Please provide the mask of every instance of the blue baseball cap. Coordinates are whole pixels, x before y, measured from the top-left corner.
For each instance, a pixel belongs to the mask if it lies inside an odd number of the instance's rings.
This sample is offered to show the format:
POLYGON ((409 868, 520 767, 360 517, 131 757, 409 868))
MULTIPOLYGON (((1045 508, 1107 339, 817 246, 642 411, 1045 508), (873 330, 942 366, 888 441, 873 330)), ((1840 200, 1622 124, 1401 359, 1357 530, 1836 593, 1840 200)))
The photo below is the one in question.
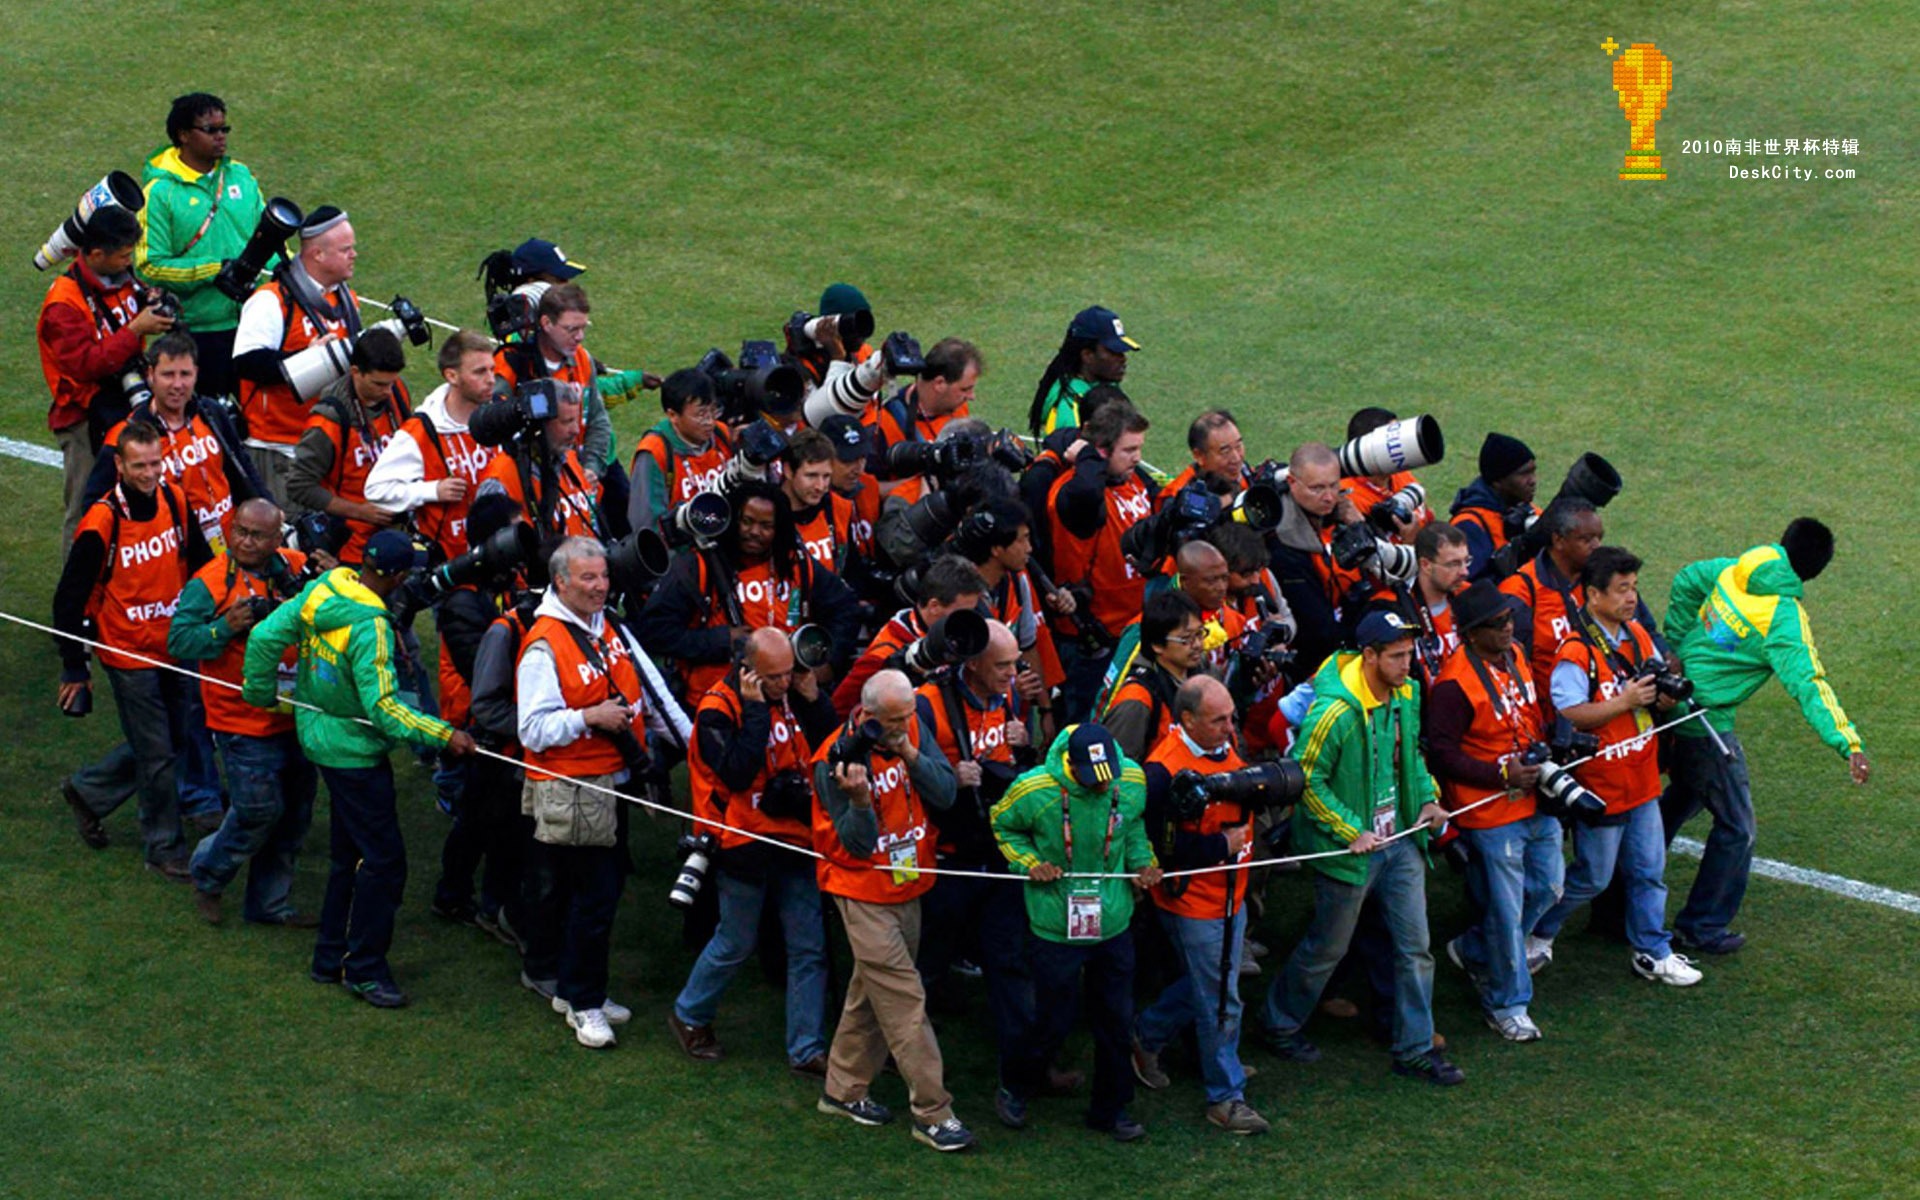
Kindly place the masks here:
POLYGON ((562 280, 570 280, 586 270, 584 266, 568 259, 555 243, 542 239, 530 238, 519 245, 512 253, 513 267, 523 275, 550 274, 562 280))
POLYGON ((400 574, 426 565, 428 556, 406 533, 395 529, 377 531, 367 542, 362 559, 363 568, 384 575, 400 574))
POLYGON ((1420 630, 1395 611, 1377 611, 1364 617, 1357 628, 1356 640, 1361 649, 1384 646, 1416 637, 1420 630))
POLYGON ((1127 353, 1142 348, 1137 341, 1126 335, 1120 318, 1112 310, 1095 305, 1081 311, 1072 319, 1068 331, 1068 337, 1097 342, 1108 350, 1118 353, 1127 353))
POLYGON ((1074 727, 1068 741, 1066 760, 1073 779, 1082 786, 1092 789, 1103 789, 1117 779, 1121 770, 1122 756, 1111 734, 1100 724, 1086 723, 1074 727))

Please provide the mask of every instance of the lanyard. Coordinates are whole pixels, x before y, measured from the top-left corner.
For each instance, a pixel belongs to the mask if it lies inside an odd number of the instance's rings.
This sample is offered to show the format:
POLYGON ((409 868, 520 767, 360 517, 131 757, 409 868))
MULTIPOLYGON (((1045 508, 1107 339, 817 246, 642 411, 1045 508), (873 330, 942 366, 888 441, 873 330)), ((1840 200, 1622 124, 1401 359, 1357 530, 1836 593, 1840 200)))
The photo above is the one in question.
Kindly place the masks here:
POLYGON ((1489 699, 1496 719, 1509 730, 1515 752, 1521 749, 1522 720, 1520 711, 1526 702, 1512 673, 1503 671, 1500 675, 1500 684, 1496 686, 1485 662, 1470 646, 1463 645, 1462 650, 1475 670, 1489 699))
MULTIPOLYGON (((1060 792, 1060 801, 1065 859, 1068 872, 1073 870, 1073 837, 1070 816, 1070 798, 1066 787, 1061 787, 1060 792)), ((1099 865, 1101 869, 1105 868, 1109 858, 1113 836, 1119 824, 1118 798, 1117 790, 1109 790, 1109 812, 1099 865)))

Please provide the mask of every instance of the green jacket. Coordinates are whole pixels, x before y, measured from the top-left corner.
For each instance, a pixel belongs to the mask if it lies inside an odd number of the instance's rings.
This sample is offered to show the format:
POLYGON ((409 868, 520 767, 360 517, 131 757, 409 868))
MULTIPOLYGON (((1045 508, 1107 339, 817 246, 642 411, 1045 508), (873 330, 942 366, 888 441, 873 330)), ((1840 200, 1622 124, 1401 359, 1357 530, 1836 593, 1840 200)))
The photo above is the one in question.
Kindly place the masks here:
POLYGON ((316 765, 340 768, 369 767, 385 759, 398 742, 431 749, 446 745, 454 731, 446 722, 421 714, 399 700, 392 660, 394 637, 389 615, 381 599, 359 582, 356 569, 342 567, 318 578, 251 630, 245 659, 243 699, 260 708, 276 704, 275 678, 284 650, 298 642, 299 652, 294 699, 321 709, 296 708, 296 729, 303 750, 316 765))
POLYGON ((1043 416, 1039 436, 1044 437, 1060 429, 1080 425, 1079 402, 1094 386, 1092 381, 1077 377, 1066 377, 1055 382, 1042 406, 1043 416))
POLYGON ((204 175, 187 166, 171 145, 157 149, 148 159, 142 180, 146 203, 139 215, 144 235, 136 247, 134 268, 140 278, 181 298, 184 323, 200 333, 236 328, 240 306, 212 285, 223 261, 238 255, 254 231, 265 205, 249 168, 228 157, 204 175))
MULTIPOLYGON (((1383 701, 1375 699, 1363 681, 1361 654, 1345 650, 1327 658, 1314 677, 1315 697, 1290 752, 1301 764, 1306 776, 1305 792, 1293 812, 1292 841, 1295 852, 1312 853, 1344 849, 1371 825, 1374 794, 1373 767, 1377 763, 1396 771, 1398 829, 1411 828, 1423 806, 1436 799, 1436 787, 1417 744, 1421 720, 1418 691, 1409 680, 1383 701), (1385 746, 1377 744, 1381 724, 1398 715, 1399 751, 1397 768, 1385 746)), ((1310 861, 1311 867, 1343 883, 1364 884, 1368 871, 1365 855, 1343 855, 1310 861)), ((1423 829, 1411 838, 1424 850, 1429 834, 1423 829)))
MULTIPOLYGON (((1113 801, 1109 795, 1088 790, 1072 780, 1064 758, 1073 725, 1058 734, 1042 763, 1019 777, 991 812, 991 823, 1000 851, 1021 873, 1045 861, 1059 865, 1071 872, 1137 872, 1158 864, 1144 822, 1146 790, 1143 769, 1122 755, 1120 775, 1111 788, 1118 799, 1119 819, 1105 863, 1100 861, 1113 801), (1061 813, 1063 795, 1069 799, 1074 845, 1073 863, 1066 862, 1061 813)), ((1028 882, 1023 890, 1030 924, 1035 935, 1053 942, 1066 942, 1066 906, 1076 881, 1064 879, 1045 884, 1028 882)), ((1134 888, 1127 879, 1099 880, 1103 941, 1128 930, 1134 907, 1134 888)))
MULTIPOLYGON (((1767 544, 1751 549, 1739 557, 1707 559, 1687 565, 1674 577, 1663 632, 1695 685, 1695 700, 1709 710, 1707 720, 1720 732, 1732 732, 1736 710, 1772 676, 1777 676, 1822 741, 1844 757, 1862 749, 1861 735, 1842 708, 1828 682, 1802 605, 1803 583, 1793 572, 1781 545, 1767 544)), ((1680 736, 1705 737, 1695 721, 1676 728, 1680 736)))

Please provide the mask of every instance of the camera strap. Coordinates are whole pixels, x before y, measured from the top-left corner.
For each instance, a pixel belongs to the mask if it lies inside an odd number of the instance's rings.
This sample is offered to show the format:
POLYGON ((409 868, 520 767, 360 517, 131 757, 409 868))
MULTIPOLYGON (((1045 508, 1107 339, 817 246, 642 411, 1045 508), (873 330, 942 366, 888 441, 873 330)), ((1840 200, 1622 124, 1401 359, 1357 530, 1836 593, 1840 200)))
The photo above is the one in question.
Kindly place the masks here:
POLYGON ((1486 663, 1471 646, 1463 643, 1461 650, 1473 668, 1488 698, 1497 719, 1511 731, 1516 751, 1520 748, 1520 718, 1518 710, 1525 702, 1512 673, 1503 673, 1503 683, 1496 687, 1486 663))
MULTIPOLYGON (((602 653, 597 641, 589 632, 573 622, 563 621, 563 625, 571 636, 579 650, 601 674, 606 684, 608 699, 616 699, 628 707, 634 707, 634 700, 626 696, 615 681, 610 665, 602 653)), ((622 636, 612 613, 603 613, 604 628, 615 638, 622 636)))

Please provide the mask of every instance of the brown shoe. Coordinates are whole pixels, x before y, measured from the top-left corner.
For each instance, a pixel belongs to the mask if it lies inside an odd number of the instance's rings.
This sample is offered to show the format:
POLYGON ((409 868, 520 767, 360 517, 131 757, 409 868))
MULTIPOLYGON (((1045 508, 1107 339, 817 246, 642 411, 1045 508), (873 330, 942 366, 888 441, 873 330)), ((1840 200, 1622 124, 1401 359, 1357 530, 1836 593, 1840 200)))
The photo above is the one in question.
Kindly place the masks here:
POLYGON ((667 1016, 667 1024, 683 1051, 691 1058, 705 1062, 718 1062, 725 1056, 711 1026, 691 1026, 678 1018, 677 1014, 670 1011, 667 1016))
POLYGON ((1436 1031, 1432 1036, 1432 1045, 1435 1050, 1445 1051, 1447 1044, 1447 1040, 1442 1034, 1436 1031))
POLYGON ((318 915, 301 911, 295 911, 287 914, 279 923, 282 927, 294 929, 307 930, 317 929, 320 923, 318 915))
POLYGON ((196 888, 194 892, 194 903, 201 918, 210 925, 218 926, 223 923, 223 913, 221 895, 203 891, 196 888))
POLYGON ((223 820, 223 814, 216 812, 211 814, 203 813, 187 818, 186 823, 189 829, 202 836, 210 835, 219 829, 223 820))
POLYGON ((72 810, 79 835, 87 846, 96 851, 108 847, 109 839, 99 817, 90 810, 69 781, 62 781, 61 788, 63 797, 72 810))
POLYGON ((1077 1070, 1063 1070, 1056 1067, 1048 1067, 1041 1093, 1050 1096, 1067 1096, 1077 1091, 1085 1081, 1084 1073, 1077 1070))
POLYGON ((145 867, 171 882, 186 884, 192 881, 186 858, 178 858, 147 862, 145 867))
POLYGON ((825 1080, 828 1069, 828 1057, 823 1054, 816 1054, 801 1062, 790 1065, 790 1070, 796 1075, 804 1078, 825 1080))
POLYGON ((1353 1019, 1359 1015, 1358 1006, 1352 1001, 1343 997, 1331 997, 1322 1002, 1319 1009, 1323 1014, 1331 1018, 1343 1020, 1353 1019))

